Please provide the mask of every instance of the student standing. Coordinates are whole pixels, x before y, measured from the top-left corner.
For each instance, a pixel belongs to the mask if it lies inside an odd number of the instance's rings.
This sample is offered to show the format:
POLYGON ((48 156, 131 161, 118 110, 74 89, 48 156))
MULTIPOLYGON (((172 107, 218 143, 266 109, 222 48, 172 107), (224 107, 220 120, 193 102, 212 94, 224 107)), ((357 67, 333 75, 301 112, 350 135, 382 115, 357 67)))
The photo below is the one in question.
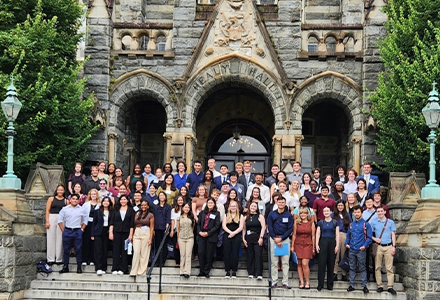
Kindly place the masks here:
POLYGON ((191 259, 192 251, 194 243, 194 224, 195 224, 193 216, 191 212, 191 208, 189 203, 185 203, 182 208, 182 212, 180 216, 177 220, 177 231, 178 241, 180 253, 180 276, 187 278, 189 278, 191 273, 191 259))
POLYGON ((223 217, 222 227, 225 232, 223 236, 224 256, 225 271, 226 273, 225 277, 230 278, 228 277, 236 278, 236 273, 238 269, 238 260, 239 248, 241 244, 241 233, 243 226, 241 221, 238 202, 236 201, 231 201, 229 204, 225 219, 223 217), (229 272, 232 270, 232 273, 229 272))
POLYGON ((178 245, 177 228, 177 221, 180 216, 182 212, 182 208, 185 203, 182 195, 178 195, 174 200, 174 203, 171 212, 171 228, 170 233, 171 243, 173 246, 173 254, 176 265, 176 267, 180 267, 180 245, 178 245))
MULTIPOLYGON (((324 218, 318 222, 316 233, 316 251, 318 254, 318 285, 317 290, 319 291, 323 288, 324 284, 325 273, 327 273, 327 290, 333 290, 333 273, 336 255, 338 251, 339 247, 338 243, 339 239, 339 228, 336 221, 331 218, 331 211, 330 207, 324 207, 322 211, 324 218)), ((327 186, 323 186, 322 189, 328 188, 327 186)))
MULTIPOLYGON (((154 236, 155 252, 157 256, 158 249, 165 235, 166 229, 170 226, 171 222, 171 206, 167 202, 167 197, 164 191, 158 193, 158 199, 159 203, 154 207, 154 222, 155 222, 154 226, 155 232, 154 236)), ((162 258, 157 260, 157 265, 164 265, 168 255, 167 240, 165 240, 162 249, 162 258)))
POLYGON ((106 273, 107 265, 107 258, 109 243, 109 221, 113 212, 113 204, 110 197, 104 197, 101 202, 99 209, 94 211, 93 223, 91 233, 91 238, 94 242, 94 252, 95 270, 98 275, 102 275, 106 273))
POLYGON ((113 241, 113 257, 112 274, 122 275, 124 274, 128 274, 128 259, 127 250, 125 250, 125 240, 133 241, 134 212, 129 203, 128 197, 125 195, 121 195, 119 201, 116 205, 115 210, 110 220, 109 235, 109 239, 113 241))
POLYGON ((83 236, 83 244, 82 251, 83 261, 82 265, 84 266, 88 264, 92 266, 94 265, 94 242, 91 238, 91 234, 93 225, 93 221, 95 210, 98 210, 100 206, 101 200, 96 189, 91 189, 88 194, 86 201, 83 206, 84 211, 88 216, 88 224, 85 229, 83 236))
POLYGON ((154 234, 154 217, 150 210, 149 204, 146 200, 141 203, 141 209, 135 214, 134 221, 133 249, 134 250, 131 273, 130 271, 130 276, 141 276, 146 274, 148 266, 150 256, 150 252, 154 234))
POLYGON ((349 249, 349 263, 350 267, 349 278, 350 285, 347 289, 348 292, 354 291, 356 272, 358 267, 361 274, 361 283, 364 293, 370 293, 367 287, 368 279, 367 277, 366 262, 367 249, 372 241, 372 229, 369 223, 362 218, 362 207, 359 205, 353 208, 355 218, 348 229, 345 244, 346 248, 349 249))
MULTIPOLYGON (((336 281, 338 280, 337 275, 338 274, 339 262, 343 257, 346 249, 345 246, 346 234, 350 225, 351 221, 349 216, 345 208, 345 203, 341 200, 337 200, 336 208, 333 214, 333 219, 336 221, 339 228, 339 240, 337 241, 338 245, 338 252, 336 253, 336 257, 334 269, 334 276, 333 280, 336 281)), ((342 272, 342 281, 348 281, 347 275, 347 271, 342 269, 341 274, 342 272)))
POLYGON ((63 207, 65 207, 67 203, 65 196, 65 189, 63 185, 58 185, 55 192, 54 196, 48 198, 46 205, 46 219, 47 241, 47 261, 49 265, 54 264, 52 263, 62 264, 63 260, 63 249, 62 232, 58 225, 58 218, 59 214, 63 207))

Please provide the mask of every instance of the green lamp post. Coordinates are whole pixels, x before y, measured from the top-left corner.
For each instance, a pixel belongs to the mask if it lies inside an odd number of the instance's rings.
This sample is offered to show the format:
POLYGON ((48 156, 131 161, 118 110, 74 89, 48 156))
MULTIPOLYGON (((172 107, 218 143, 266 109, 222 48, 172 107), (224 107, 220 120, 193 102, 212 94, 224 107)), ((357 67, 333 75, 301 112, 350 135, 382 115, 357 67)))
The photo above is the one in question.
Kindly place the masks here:
POLYGON ((13 167, 13 144, 14 136, 16 133, 13 124, 17 117, 19 113, 22 106, 21 102, 18 99, 16 89, 13 82, 13 78, 11 76, 11 82, 8 88, 7 92, 7 96, 5 100, 1 103, 2 109, 8 122, 8 126, 5 132, 8 137, 7 167, 7 171, 5 175, 0 178, 0 188, 5 189, 21 189, 21 180, 14 174, 13 167))
POLYGON ((433 198, 440 199, 440 186, 436 183, 435 174, 436 173, 435 168, 436 163, 435 160, 435 142, 437 141, 437 137, 435 131, 438 127, 440 122, 440 107, 439 102, 438 93, 435 88, 436 82, 433 82, 433 88, 429 95, 428 102, 422 110, 423 115, 425 119, 427 125, 431 130, 429 135, 427 139, 430 144, 429 179, 428 183, 422 190, 422 198, 433 198))

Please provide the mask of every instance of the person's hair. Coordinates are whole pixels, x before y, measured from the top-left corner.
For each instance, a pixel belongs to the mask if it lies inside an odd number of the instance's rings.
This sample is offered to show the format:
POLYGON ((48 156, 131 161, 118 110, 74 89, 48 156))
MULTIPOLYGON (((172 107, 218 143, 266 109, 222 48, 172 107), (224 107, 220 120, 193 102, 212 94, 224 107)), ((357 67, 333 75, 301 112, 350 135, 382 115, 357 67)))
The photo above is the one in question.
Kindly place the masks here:
POLYGON ((258 216, 260 213, 258 206, 258 204, 254 202, 251 202, 247 204, 247 209, 248 207, 246 214, 245 213, 246 220, 249 219, 250 215, 250 206, 254 203, 256 206, 257 204, 257 208, 256 212, 258 216))
POLYGON ((322 186, 321 187, 321 192, 323 189, 327 189, 330 193, 330 190, 328 186, 324 185, 322 186))
POLYGON ((119 211, 121 207, 120 201, 124 198, 127 200, 127 206, 130 207, 132 206, 129 198, 127 195, 124 194, 120 196, 119 199, 118 203, 115 206, 115 210, 119 211))
POLYGON ((307 176, 305 175, 309 176, 309 180, 310 178, 309 183, 309 185, 312 180, 313 180, 311 174, 309 172, 305 172, 304 174, 303 172, 302 179, 301 177, 303 184, 304 182, 304 176, 307 176))
POLYGON ((299 224, 303 223, 302 222, 302 219, 300 218, 300 214, 305 212, 306 213, 308 214, 307 219, 309 221, 311 220, 311 216, 310 212, 308 208, 299 208, 298 211, 298 218, 296 219, 296 223, 299 224))
POLYGON ((286 199, 282 196, 278 198, 277 201, 283 200, 286 201, 286 199))
POLYGON ((212 212, 217 212, 217 208, 215 199, 211 197, 208 197, 206 203, 204 211, 206 213, 210 212, 209 211, 208 204, 207 206, 208 201, 212 201, 214 202, 214 206, 212 210, 212 212))
POLYGON ((145 191, 145 182, 142 180, 136 180, 133 186, 134 186, 135 189, 136 187, 136 185, 139 181, 142 185, 142 191, 145 191))
POLYGON ((338 207, 337 209, 338 204, 342 203, 344 206, 343 210, 341 212, 343 224, 344 228, 347 229, 350 225, 351 220, 344 204, 344 201, 340 200, 339 200, 337 201, 336 202, 335 209, 333 213, 333 219, 337 221, 340 219, 339 212, 338 207))
MULTIPOLYGON (((164 172, 162 168, 159 167, 155 169, 155 173, 153 174, 156 174, 159 169, 162 173, 163 175, 164 173, 164 172)), ((159 180, 160 180, 160 178, 156 178, 159 180)))
POLYGON ((116 176, 113 178, 113 182, 117 182, 115 181, 120 180, 123 182, 124 185, 124 178, 121 176, 116 176))
POLYGON ((243 167, 244 165, 244 164, 248 164, 252 165, 252 163, 248 160, 247 160, 243 162, 243 167))
POLYGON ((356 178, 358 175, 358 174, 356 170, 354 169, 348 169, 346 173, 347 179, 348 177, 349 172, 353 172, 353 173, 355 176, 356 178))
POLYGON ((132 173, 133 176, 135 173, 136 166, 137 167, 141 168, 140 169, 140 174, 142 174, 142 170, 143 170, 141 165, 138 163, 136 163, 133 168, 132 173))
POLYGON ((99 170, 99 165, 104 164, 105 168, 104 169, 104 173, 106 173, 107 165, 106 167, 106 162, 104 161, 99 161, 97 165, 97 166, 99 170))
POLYGON ((242 211, 242 206, 239 200, 238 192, 234 189, 230 189, 227 195, 227 199, 224 205, 225 211, 227 211, 231 202, 234 201, 236 201, 238 204, 238 210, 241 211, 242 211), (232 192, 235 192, 236 197, 234 198, 236 199, 232 199, 230 196, 232 192))
POLYGON ((98 180, 98 183, 101 183, 101 181, 104 181, 106 185, 108 184, 107 180, 104 178, 102 178, 98 180))
POLYGON ((277 164, 272 164, 271 166, 271 170, 274 166, 275 167, 279 168, 279 165, 277 164))
POLYGON ((374 197, 376 194, 380 195, 381 199, 382 202, 382 195, 380 191, 377 190, 375 191, 371 194, 371 199, 372 197, 374 201, 374 197))
POLYGON ((276 197, 280 198, 278 197, 282 197, 282 196, 280 192, 274 192, 272 195, 272 196, 270 200, 270 204, 274 204, 275 203, 274 198, 276 197))
POLYGON ((155 183, 153 181, 149 184, 149 188, 154 187, 156 189, 155 183))
POLYGON ((145 219, 147 218, 149 213, 150 213, 150 203, 148 201, 144 201, 141 203, 145 203, 144 202, 148 205, 148 208, 145 214, 144 215, 141 209, 137 212, 138 216, 137 220, 145 219))
POLYGON ((160 196, 162 193, 165 197, 165 203, 167 203, 167 196, 165 192, 163 191, 162 191, 158 193, 157 196, 159 198, 157 198, 159 202, 159 205, 161 200, 160 201, 160 196))
POLYGON ((359 205, 357 205, 353 207, 353 211, 359 210, 362 211, 362 207, 359 205))
POLYGON ((170 188, 172 191, 176 191, 178 189, 175 186, 174 181, 174 177, 171 173, 167 173, 164 178, 162 185, 162 189, 165 190, 166 190, 167 184, 166 185, 166 180, 169 176, 170 178, 171 176, 172 180, 170 188))
POLYGON ((315 171, 319 171, 317 172, 321 173, 320 169, 317 167, 316 167, 312 169, 312 173, 314 173, 315 171))
POLYGON ((283 171, 279 171, 276 175, 275 179, 276 183, 279 183, 280 180, 278 178, 279 174, 283 174, 285 179, 283 180, 284 182, 287 178, 287 176, 285 172, 283 171))
POLYGON ((147 165, 149 165, 151 170, 152 171, 153 171, 153 167, 152 164, 148 163, 145 164, 143 169, 145 169, 147 165))
POLYGON ((123 177, 123 172, 122 168, 118 168, 120 167, 116 168, 115 169, 115 174, 117 169, 118 171, 118 169, 121 170, 121 177, 123 177))
POLYGON ((235 167, 239 166, 243 167, 244 166, 242 162, 237 162, 235 165, 235 167))
POLYGON ((259 192, 259 194, 258 199, 261 200, 262 200, 261 196, 261 192, 259 187, 254 187, 252 190, 249 198, 248 201, 251 201, 253 198, 253 194, 254 190, 258 190, 259 192))
POLYGON ((191 202, 191 197, 190 197, 188 188, 185 185, 181 187, 179 191, 179 195, 181 195, 184 199, 185 202, 191 202), (183 188, 186 190, 186 195, 181 194, 181 192, 183 188))
POLYGON ((91 201, 91 194, 94 190, 95 191, 97 199, 96 200, 99 205, 101 202, 100 196, 99 195, 98 190, 93 188, 94 189, 90 189, 85 200, 85 202, 87 202, 91 201))
POLYGON ((59 183, 56 187, 56 188, 53 195, 54 197, 57 196, 57 190, 60 186, 61 187, 64 189, 63 196, 65 198, 66 187, 65 189, 64 185, 60 184, 59 183))
POLYGON ((182 206, 180 208, 180 212, 183 207, 183 206, 186 202, 184 197, 182 196, 184 195, 178 194, 174 199, 173 204, 174 212, 177 213, 179 212, 179 208, 178 201, 179 198, 182 198, 183 202, 182 206))
POLYGON ((162 169, 165 170, 165 167, 168 166, 170 167, 170 172, 168 173, 172 173, 173 172, 173 168, 171 164, 170 163, 166 163, 164 164, 162 169))
POLYGON ((292 163, 292 167, 294 164, 298 164, 301 168, 301 162, 297 161, 295 161, 292 163))
MULTIPOLYGON (((367 184, 365 179, 363 178, 359 178, 357 182, 357 185, 360 184, 358 183, 362 181, 364 184, 364 189, 367 190, 367 184)), ((357 188, 357 190, 359 190, 359 186, 357 186, 357 188)))
POLYGON ((192 213, 191 206, 191 204, 189 203, 184 203, 182 206, 181 216, 182 216, 184 212, 183 213, 183 209, 187 204, 189 207, 190 208, 188 213, 187 216, 191 221, 191 226, 195 225, 194 224, 194 217, 192 213))
POLYGON ((80 165, 81 169, 80 168, 80 173, 84 172, 83 171, 83 164, 80 162, 75 162, 74 167, 74 171, 75 173, 75 169, 76 165, 80 165))
POLYGON ((214 178, 213 172, 212 171, 208 169, 208 170, 205 171, 203 177, 203 182, 207 181, 206 175, 207 173, 211 174, 211 178, 210 181, 213 182, 214 178))
POLYGON ((232 223, 233 220, 236 223, 238 223, 240 219, 240 207, 238 203, 238 202, 233 200, 232 202, 231 200, 228 206, 226 217, 226 222, 227 224, 232 223), (234 217, 232 217, 230 207, 234 202, 237 206, 237 210, 236 213, 234 217))
POLYGON ((215 193, 220 195, 221 193, 221 191, 219 189, 215 188, 211 191, 211 194, 214 194, 215 193))
POLYGON ((238 171, 237 173, 234 169, 234 171, 231 171, 229 175, 229 177, 230 177, 234 176, 238 178, 238 171))
POLYGON ((76 197, 78 201, 80 197, 78 194, 74 193, 70 195, 70 200, 72 197, 76 197))
POLYGON ((96 169, 97 170, 98 170, 98 166, 96 165, 92 165, 90 168, 90 170, 96 169))
POLYGON ((197 187, 195 196, 198 197, 200 197, 199 190, 202 186, 205 190, 205 192, 204 197, 207 198, 211 195, 208 195, 208 191, 209 192, 207 188, 204 184, 201 184, 197 187))
POLYGON ((300 202, 299 207, 301 207, 301 199, 303 199, 303 198, 307 199, 307 206, 305 207, 309 207, 309 201, 310 201, 308 197, 304 195, 300 197, 299 200, 299 204, 300 202))
POLYGON ((176 168, 177 166, 177 170, 179 165, 179 164, 183 164, 184 166, 184 170, 186 173, 187 167, 187 166, 185 162, 186 161, 180 160, 177 162, 176 168))
POLYGON ((352 195, 354 199, 353 208, 359 205, 358 202, 356 195, 353 193, 349 193, 348 195, 347 193, 345 204, 346 210, 349 211, 349 205, 348 198, 351 194, 352 195))
POLYGON ((370 162, 366 161, 363 163, 363 166, 369 165, 371 167, 372 166, 370 162))
POLYGON ((200 160, 196 160, 193 162, 193 166, 197 163, 202 165, 202 162, 200 160))
POLYGON ((288 189, 290 196, 294 196, 296 194, 298 197, 299 199, 301 196, 300 188, 300 184, 299 180, 296 179, 295 178, 289 186, 289 191, 288 189), (298 189, 295 193, 293 190, 293 182, 296 182, 294 181, 298 182, 298 189))
POLYGON ((107 172, 109 175, 113 175, 116 169, 116 165, 113 163, 109 163, 109 165, 107 167, 107 172), (110 174, 109 168, 110 166, 114 166, 114 171, 111 173, 110 174))
POLYGON ((76 185, 79 185, 80 187, 80 194, 83 194, 83 189, 81 184, 79 183, 75 183, 72 188, 73 191, 76 185))
POLYGON ((342 165, 340 165, 336 167, 336 171, 340 170, 338 169, 343 169, 344 173, 345 176, 345 170, 346 170, 344 166, 342 165))
POLYGON ((110 198, 111 197, 105 196, 101 201, 101 205, 99 207, 99 211, 103 217, 104 213, 104 206, 102 204, 106 198, 107 199, 109 200, 109 204, 108 209, 110 213, 113 209, 113 203, 110 198))
POLYGON ((370 200, 374 202, 374 199, 372 197, 368 197, 365 199, 365 203, 370 200))
POLYGON ((260 176, 262 176, 264 180, 264 174, 262 173, 255 173, 254 177, 255 175, 255 177, 260 176))
POLYGON ((225 169, 229 169, 227 165, 226 164, 222 164, 220 167, 220 168, 225 167, 227 168, 225 169))
POLYGON ((323 179, 325 179, 323 181, 325 185, 325 180, 329 175, 331 179, 331 185, 335 184, 334 183, 334 179, 333 175, 332 175, 328 173, 328 174, 325 175, 323 179))

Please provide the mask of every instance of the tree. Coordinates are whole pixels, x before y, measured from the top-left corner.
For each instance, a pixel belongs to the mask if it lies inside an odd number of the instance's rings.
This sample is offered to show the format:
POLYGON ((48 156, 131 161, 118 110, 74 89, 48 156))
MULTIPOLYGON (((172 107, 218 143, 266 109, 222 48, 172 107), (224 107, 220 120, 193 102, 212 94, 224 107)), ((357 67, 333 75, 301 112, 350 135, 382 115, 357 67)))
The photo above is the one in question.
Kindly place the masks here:
MULTIPOLYGON (((426 172, 429 159, 429 145, 426 140, 429 132, 421 111, 427 102, 428 95, 432 88, 431 83, 435 80, 440 81, 440 16, 439 12, 440 0, 390 0, 385 9, 388 19, 385 25, 388 35, 381 41, 380 50, 381 57, 384 63, 384 72, 380 74, 378 88, 370 97, 372 105, 371 113, 378 123, 377 145, 379 153, 383 156, 387 171, 408 171, 413 170, 426 172)), ((436 152, 438 158, 440 152, 436 152)))
MULTIPOLYGON (((6 96, 6 88, 9 84, 9 76, 13 75, 19 98, 23 105, 15 125, 17 135, 14 141, 14 170, 22 179, 27 173, 31 164, 38 162, 49 164, 61 164, 71 168, 76 160, 83 160, 86 155, 85 143, 90 139, 95 130, 90 121, 90 115, 94 106, 93 96, 82 99, 86 79, 81 78, 82 64, 76 61, 76 47, 82 37, 78 32, 83 11, 77 0, 9 0, 0 2, 0 94, 6 96)), ((3 115, 0 124, 0 136, 4 138, 0 145, 0 169, 6 170, 6 150, 7 146, 5 133, 6 121, 3 115)))

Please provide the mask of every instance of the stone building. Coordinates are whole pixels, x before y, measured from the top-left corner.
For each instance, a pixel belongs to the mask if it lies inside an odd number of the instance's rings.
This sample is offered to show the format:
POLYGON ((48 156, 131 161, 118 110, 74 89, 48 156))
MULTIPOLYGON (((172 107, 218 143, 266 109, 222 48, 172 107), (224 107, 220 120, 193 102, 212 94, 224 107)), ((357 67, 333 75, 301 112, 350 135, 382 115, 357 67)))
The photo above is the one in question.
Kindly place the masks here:
POLYGON ((300 160, 305 170, 318 166, 325 173, 335 173, 334 167, 340 164, 359 170, 362 160, 380 161, 374 143, 374 121, 365 113, 368 109, 367 92, 376 89, 378 72, 382 69, 377 46, 378 39, 385 34, 384 22, 386 17, 381 11, 383 0, 211 0, 90 0, 88 7, 85 55, 89 57, 83 73, 89 77, 88 88, 99 100, 92 117, 103 126, 90 143, 90 160, 114 162, 128 172, 135 162, 151 162, 158 165, 171 161, 216 158, 218 162, 232 166, 234 162, 248 159, 254 162, 255 171, 268 172, 272 163, 277 163, 290 170, 289 161, 300 160))

